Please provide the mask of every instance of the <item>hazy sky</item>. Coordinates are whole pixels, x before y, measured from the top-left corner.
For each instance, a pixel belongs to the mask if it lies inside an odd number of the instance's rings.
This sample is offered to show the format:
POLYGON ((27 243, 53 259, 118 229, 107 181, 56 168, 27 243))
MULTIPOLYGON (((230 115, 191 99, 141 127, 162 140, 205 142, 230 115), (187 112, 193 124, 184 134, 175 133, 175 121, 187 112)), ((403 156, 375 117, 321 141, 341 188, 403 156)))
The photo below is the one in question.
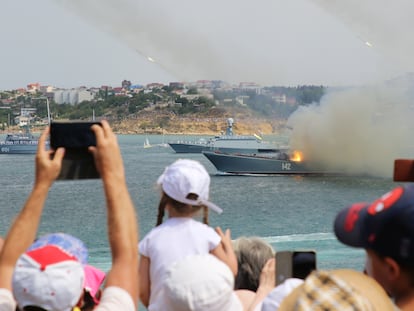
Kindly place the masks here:
POLYGON ((0 36, 1 40, 0 61, 0 90, 22 87, 33 82, 60 87, 119 85, 123 79, 131 80, 135 84, 144 84, 152 82, 191 81, 202 79, 218 79, 234 83, 252 81, 265 85, 286 85, 311 84, 334 85, 356 85, 381 81, 411 70, 412 49, 406 47, 407 40, 414 40, 408 35, 412 28, 413 20, 404 17, 414 10, 409 1, 369 0, 362 1, 316 0, 203 0, 150 0, 2 0, 0 15, 0 36), (155 63, 148 60, 148 56, 154 59, 155 63))

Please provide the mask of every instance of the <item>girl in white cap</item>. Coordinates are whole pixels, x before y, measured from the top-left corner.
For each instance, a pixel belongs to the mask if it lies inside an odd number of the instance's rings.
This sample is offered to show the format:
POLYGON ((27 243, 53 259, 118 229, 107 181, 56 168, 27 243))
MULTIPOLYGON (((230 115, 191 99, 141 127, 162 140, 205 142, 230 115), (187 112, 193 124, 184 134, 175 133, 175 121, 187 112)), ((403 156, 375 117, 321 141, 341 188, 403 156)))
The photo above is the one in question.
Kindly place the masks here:
POLYGON ((230 233, 228 228, 224 234, 220 228, 214 229, 208 226, 208 208, 220 214, 223 210, 208 200, 210 181, 210 176, 203 166, 197 161, 185 159, 179 159, 165 169, 163 173, 158 179, 157 183, 162 191, 160 200, 156 227, 151 230, 142 240, 139 244, 140 258, 140 300, 150 310, 163 310, 164 281, 168 267, 173 263, 188 256, 206 254, 211 253, 228 265, 235 276, 237 272, 237 260, 232 247, 230 233), (203 223, 193 219, 202 209, 204 213, 203 223), (169 217, 163 222, 165 211, 169 217))

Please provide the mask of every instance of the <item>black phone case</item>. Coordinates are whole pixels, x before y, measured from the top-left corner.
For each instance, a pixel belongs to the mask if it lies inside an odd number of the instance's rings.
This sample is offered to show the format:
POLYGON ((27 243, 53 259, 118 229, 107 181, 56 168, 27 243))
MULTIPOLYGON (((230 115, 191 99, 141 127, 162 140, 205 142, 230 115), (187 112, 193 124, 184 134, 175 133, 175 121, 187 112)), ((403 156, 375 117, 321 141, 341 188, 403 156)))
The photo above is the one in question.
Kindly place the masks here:
POLYGON ((275 256, 276 264, 276 275, 275 277, 276 285, 282 284, 286 279, 291 278, 296 278, 305 279, 311 272, 317 268, 316 263, 316 252, 312 250, 305 250, 301 251, 280 251, 276 252, 275 256))
POLYGON ((60 173, 57 179, 62 180, 89 179, 101 178, 96 168, 93 156, 88 150, 88 146, 96 146, 96 140, 94 132, 90 129, 93 124, 101 124, 98 122, 52 122, 50 132, 50 144, 52 149, 56 149, 60 147, 65 147, 65 153, 60 173))

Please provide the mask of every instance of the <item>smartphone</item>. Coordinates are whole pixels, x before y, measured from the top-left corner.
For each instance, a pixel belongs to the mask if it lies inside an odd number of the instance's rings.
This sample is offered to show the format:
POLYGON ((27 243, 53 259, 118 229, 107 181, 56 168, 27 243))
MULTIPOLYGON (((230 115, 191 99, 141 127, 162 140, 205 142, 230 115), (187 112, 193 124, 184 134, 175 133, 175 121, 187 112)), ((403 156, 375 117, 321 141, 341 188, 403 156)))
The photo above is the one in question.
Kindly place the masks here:
POLYGON ((395 159, 394 161, 394 165, 393 180, 399 182, 414 182, 414 159, 395 159))
POLYGON ((276 267, 275 266, 276 274, 276 285, 282 284, 286 279, 290 278, 294 278, 305 279, 311 272, 317 268, 316 257, 316 252, 313 250, 302 250, 300 251, 277 251, 275 255, 276 267))
POLYGON ((96 138, 94 133, 91 129, 92 125, 96 124, 100 125, 100 122, 93 122, 75 121, 67 122, 53 121, 50 126, 50 147, 55 150, 60 147, 65 147, 65 152, 60 173, 57 179, 60 180, 87 179, 101 178, 96 168, 93 156, 88 150, 88 146, 96 146, 96 138))

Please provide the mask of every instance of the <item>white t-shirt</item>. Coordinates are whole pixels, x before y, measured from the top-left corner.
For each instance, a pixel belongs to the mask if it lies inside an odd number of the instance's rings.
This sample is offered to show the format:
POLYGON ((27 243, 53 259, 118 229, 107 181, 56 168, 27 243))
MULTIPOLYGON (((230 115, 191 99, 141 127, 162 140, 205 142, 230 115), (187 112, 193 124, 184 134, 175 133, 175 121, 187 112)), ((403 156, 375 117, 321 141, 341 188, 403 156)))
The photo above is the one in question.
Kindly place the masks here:
POLYGON ((151 291, 148 310, 162 310, 162 305, 157 306, 157 302, 161 303, 162 287, 166 272, 169 265, 176 261, 191 255, 202 254, 207 254, 214 249, 220 244, 221 240, 220 236, 212 228, 207 225, 188 217, 174 217, 168 219, 160 225, 152 229, 142 240, 139 244, 139 252, 150 259, 150 275, 151 291))

